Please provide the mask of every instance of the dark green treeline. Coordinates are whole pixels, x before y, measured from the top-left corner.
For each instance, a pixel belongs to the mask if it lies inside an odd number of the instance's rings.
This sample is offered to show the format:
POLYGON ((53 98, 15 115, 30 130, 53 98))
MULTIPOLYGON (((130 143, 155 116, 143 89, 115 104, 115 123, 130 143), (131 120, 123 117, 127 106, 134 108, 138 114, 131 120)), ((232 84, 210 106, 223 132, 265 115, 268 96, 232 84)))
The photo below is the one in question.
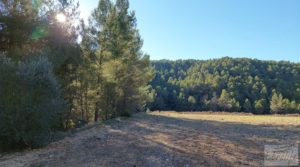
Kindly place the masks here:
POLYGON ((151 62, 156 71, 156 75, 151 84, 156 93, 156 97, 154 101, 149 107, 153 110, 200 111, 224 111, 249 112, 257 114, 278 113, 300 113, 300 64, 288 62, 264 61, 242 58, 232 58, 227 57, 223 58, 204 61, 192 60, 184 60, 172 61, 164 60, 151 62))

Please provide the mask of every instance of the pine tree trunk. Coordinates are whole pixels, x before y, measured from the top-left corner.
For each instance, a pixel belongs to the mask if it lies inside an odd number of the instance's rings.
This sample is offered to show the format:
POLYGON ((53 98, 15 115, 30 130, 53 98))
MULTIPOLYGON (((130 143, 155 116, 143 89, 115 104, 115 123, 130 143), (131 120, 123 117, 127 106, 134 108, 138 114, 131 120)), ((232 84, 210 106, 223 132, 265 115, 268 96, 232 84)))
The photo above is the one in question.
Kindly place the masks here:
POLYGON ((99 109, 98 108, 98 103, 96 103, 96 106, 94 116, 94 121, 97 122, 98 122, 99 109))

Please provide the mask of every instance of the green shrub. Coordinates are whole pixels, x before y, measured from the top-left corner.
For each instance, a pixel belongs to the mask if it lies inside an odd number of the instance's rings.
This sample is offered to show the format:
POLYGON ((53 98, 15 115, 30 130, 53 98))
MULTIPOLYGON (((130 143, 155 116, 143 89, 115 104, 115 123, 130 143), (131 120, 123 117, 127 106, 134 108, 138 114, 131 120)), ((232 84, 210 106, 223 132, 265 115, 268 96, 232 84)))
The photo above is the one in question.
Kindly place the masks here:
POLYGON ((76 125, 72 119, 68 119, 64 121, 63 122, 63 128, 66 129, 71 129, 75 128, 75 124, 76 125))
POLYGON ((60 116, 61 116, 65 106, 64 100, 60 98, 60 91, 59 86, 52 72, 52 66, 46 58, 42 57, 34 58, 21 63, 14 63, 10 60, 0 55, 0 150, 4 151, 14 149, 19 149, 27 147, 31 147, 32 148, 42 146, 48 143, 51 138, 52 131, 57 127, 61 120, 60 116))

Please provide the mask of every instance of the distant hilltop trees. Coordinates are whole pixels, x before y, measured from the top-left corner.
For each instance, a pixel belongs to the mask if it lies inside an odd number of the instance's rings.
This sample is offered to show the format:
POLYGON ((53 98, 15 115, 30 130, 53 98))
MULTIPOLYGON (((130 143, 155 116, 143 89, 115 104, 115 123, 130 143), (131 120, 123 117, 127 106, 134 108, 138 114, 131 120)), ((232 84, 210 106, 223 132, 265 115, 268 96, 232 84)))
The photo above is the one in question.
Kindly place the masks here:
POLYGON ((274 61, 262 61, 254 59, 240 58, 232 58, 226 57, 224 58, 204 61, 196 60, 186 60, 170 61, 166 60, 152 61, 152 64, 156 72, 156 76, 151 83, 152 87, 155 91, 155 97, 153 103, 150 104, 150 108, 153 110, 201 111, 222 111, 249 112, 257 114, 261 114, 276 113, 280 114, 287 113, 300 113, 300 64, 282 61, 278 62, 274 61))

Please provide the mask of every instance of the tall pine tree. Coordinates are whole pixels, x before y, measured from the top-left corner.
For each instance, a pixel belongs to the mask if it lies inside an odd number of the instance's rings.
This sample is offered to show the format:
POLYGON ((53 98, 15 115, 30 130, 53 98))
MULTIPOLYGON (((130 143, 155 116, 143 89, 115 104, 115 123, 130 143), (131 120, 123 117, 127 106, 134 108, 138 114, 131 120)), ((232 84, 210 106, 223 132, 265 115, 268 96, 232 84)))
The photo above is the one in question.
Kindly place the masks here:
POLYGON ((134 12, 129 12, 129 4, 128 0, 118 0, 114 3, 108 0, 100 0, 98 7, 94 10, 90 19, 87 34, 90 38, 86 53, 91 52, 88 57, 89 61, 89 68, 94 69, 90 70, 95 78, 93 79, 95 87, 93 88, 96 93, 94 120, 98 120, 99 115, 106 119, 120 115, 128 115, 132 112, 140 110, 144 108, 146 103, 149 92, 148 84, 151 79, 153 74, 150 67, 149 56, 145 55, 141 50, 143 43, 138 31, 134 12))

